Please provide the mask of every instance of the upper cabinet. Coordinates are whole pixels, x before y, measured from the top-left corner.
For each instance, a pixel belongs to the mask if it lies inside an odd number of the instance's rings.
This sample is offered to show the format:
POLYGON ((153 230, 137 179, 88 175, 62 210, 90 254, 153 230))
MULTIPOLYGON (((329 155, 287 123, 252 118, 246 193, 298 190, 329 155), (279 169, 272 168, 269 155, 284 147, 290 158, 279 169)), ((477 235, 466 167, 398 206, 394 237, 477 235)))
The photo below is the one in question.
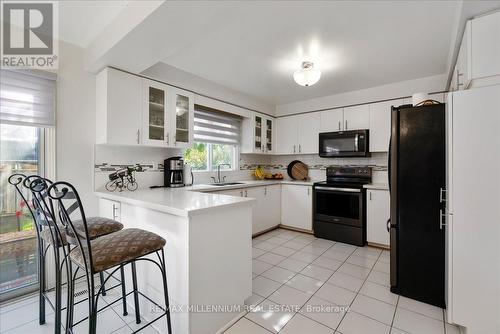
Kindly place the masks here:
MULTIPOLYGON (((320 130, 320 114, 317 112, 313 113, 310 113, 297 116, 297 124, 298 126, 296 148, 298 154, 318 154, 319 150, 319 142, 318 137, 320 130)), ((293 141, 293 137, 289 139, 293 141)))
POLYGON ((193 124, 194 94, 168 85, 110 68, 106 68, 96 76, 96 105, 97 109, 96 118, 96 143, 101 144, 132 145, 140 145, 170 147, 187 147, 191 145, 193 140, 193 124))
POLYGON ((391 135, 391 106, 399 106, 403 104, 403 100, 393 100, 390 101, 375 103, 369 105, 369 127, 370 131, 369 136, 369 140, 370 152, 388 152, 390 135, 391 135))
POLYGON ((251 117, 244 117, 242 131, 242 142, 241 153, 250 153, 269 154, 274 152, 274 141, 275 131, 274 126, 275 118, 258 113, 254 113, 251 117))
POLYGON ((343 130, 344 122, 343 108, 336 109, 332 109, 323 111, 320 112, 320 132, 328 132, 341 131, 343 130))
POLYGON ((470 43, 471 47, 471 75, 472 79, 489 77, 490 76, 500 75, 500 11, 492 14, 479 17, 470 21, 471 39, 470 43))
POLYGON ((352 130, 369 129, 369 104, 362 105, 349 107, 344 108, 344 126, 343 130, 345 131, 352 130))
POLYGON ((276 148, 276 153, 281 154, 318 154, 318 135, 320 131, 320 114, 316 112, 306 114, 277 118, 277 125, 276 148))
POLYGON ((298 118, 295 116, 288 116, 276 119, 277 130, 276 137, 276 153, 283 154, 294 154, 298 152, 297 143, 298 128, 297 130, 298 118))
POLYGON ((142 119, 143 121, 143 134, 142 143, 147 145, 156 146, 169 146, 170 142, 170 137, 169 128, 170 124, 167 112, 167 90, 168 86, 151 80, 143 80, 143 113, 142 119))
POLYGON ((462 38, 456 63, 453 71, 449 89, 451 91, 466 89, 470 87, 475 87, 493 84, 500 82, 500 11, 492 14, 482 16, 468 21, 462 38))
POLYGON ((96 76, 96 144, 103 144, 130 145, 140 145, 142 98, 142 78, 110 68, 106 68, 96 76))
POLYGON ((369 129, 370 123, 369 119, 370 115, 369 109, 369 105, 359 105, 361 106, 356 106, 326 110, 320 112, 321 125, 320 126, 320 132, 326 132, 345 131, 352 130, 369 129))
POLYGON ((176 147, 183 148, 190 147, 193 142, 194 114, 193 112, 194 108, 194 96, 192 93, 176 88, 171 88, 172 105, 171 108, 176 111, 171 114, 172 120, 173 146, 176 147))

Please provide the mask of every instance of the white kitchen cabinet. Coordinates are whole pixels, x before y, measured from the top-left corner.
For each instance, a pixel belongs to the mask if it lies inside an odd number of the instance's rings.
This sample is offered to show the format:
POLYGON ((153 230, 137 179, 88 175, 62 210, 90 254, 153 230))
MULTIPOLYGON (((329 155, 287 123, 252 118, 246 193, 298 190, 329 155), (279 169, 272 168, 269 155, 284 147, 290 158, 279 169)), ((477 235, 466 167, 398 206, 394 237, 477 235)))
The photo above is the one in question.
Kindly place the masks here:
POLYGON ((99 201, 99 216, 102 217, 115 220, 117 221, 121 221, 121 204, 120 202, 114 201, 107 199, 101 198, 99 201))
POLYGON ((263 121, 265 138, 264 145, 264 152, 270 154, 274 152, 274 147, 275 129, 275 125, 274 118, 268 117, 264 117, 264 123, 263 121))
POLYGON ((344 119, 344 131, 352 130, 369 129, 369 104, 364 104, 366 105, 361 105, 357 106, 347 107, 343 109, 344 119))
POLYGON ((332 109, 323 111, 320 112, 320 132, 329 132, 342 131, 344 126, 343 117, 343 108, 336 109, 332 109))
POLYGON ((276 143, 277 153, 282 154, 318 154, 318 136, 320 129, 320 115, 317 111, 313 113, 277 118, 277 135, 276 143))
POLYGON ((193 142, 194 116, 194 94, 174 87, 169 87, 171 101, 169 101, 169 108, 167 108, 167 113, 171 120, 172 121, 168 123, 172 125, 171 131, 173 135, 172 142, 172 146, 180 148, 186 148, 191 146, 193 142))
POLYGON ((248 117, 243 120, 242 129, 242 138, 241 153, 249 153, 270 154, 274 152, 274 118, 258 113, 254 113, 252 117, 248 117))
POLYGON ((287 226, 309 231, 312 231, 312 186, 283 184, 282 187, 281 204, 282 208, 287 208, 281 211, 281 224, 287 226))
POLYGON ((460 47, 456 65, 455 70, 456 71, 455 75, 456 85, 455 83, 456 90, 460 90, 467 89, 471 81, 471 21, 466 22, 466 26, 460 47))
POLYGON ((219 191, 218 193, 231 196, 255 198, 256 202, 253 207, 252 234, 256 234, 267 230, 280 224, 281 216, 281 185, 277 184, 278 185, 261 186, 257 187, 250 187, 233 190, 227 190, 219 191))
POLYGON ((497 12, 479 17, 470 21, 471 27, 471 63, 471 75, 472 79, 489 77, 491 76, 500 75, 500 12, 497 12))
POLYGON ((143 79, 143 115, 142 119, 143 123, 143 135, 142 142, 147 145, 154 146, 161 146, 165 147, 170 146, 171 135, 170 131, 170 120, 167 113, 167 104, 168 86, 152 80, 143 79))
POLYGON ((369 140, 370 152, 388 152, 390 136, 391 134, 391 106, 400 106, 404 102, 401 100, 392 100, 390 101, 375 103, 369 105, 369 140))
POLYGON ((142 143, 149 146, 176 147, 182 148, 191 146, 193 139, 193 133, 194 95, 189 92, 151 80, 143 79, 143 107, 142 114, 143 130, 142 143))
POLYGON ((390 216, 390 196, 388 190, 381 190, 369 189, 367 192, 367 242, 389 247, 389 233, 386 226, 388 220, 390 216))
POLYGON ((276 120, 277 129, 276 142, 276 153, 283 154, 294 154, 298 152, 297 143, 297 116, 288 116, 286 117, 281 117, 276 120))
POLYGON ((140 132, 142 101, 142 78, 117 70, 110 68, 106 68, 96 76, 96 144, 103 144, 128 145, 136 145, 140 144, 140 132))
POLYGON ((297 149, 299 154, 318 154, 319 149, 319 145, 318 136, 320 129, 320 113, 315 112, 297 116, 298 132, 297 145, 297 149))
POLYGON ((263 217, 262 230, 266 230, 278 225, 281 223, 281 197, 282 187, 279 183, 275 185, 272 185, 263 187, 264 189, 264 200, 262 205, 263 217))

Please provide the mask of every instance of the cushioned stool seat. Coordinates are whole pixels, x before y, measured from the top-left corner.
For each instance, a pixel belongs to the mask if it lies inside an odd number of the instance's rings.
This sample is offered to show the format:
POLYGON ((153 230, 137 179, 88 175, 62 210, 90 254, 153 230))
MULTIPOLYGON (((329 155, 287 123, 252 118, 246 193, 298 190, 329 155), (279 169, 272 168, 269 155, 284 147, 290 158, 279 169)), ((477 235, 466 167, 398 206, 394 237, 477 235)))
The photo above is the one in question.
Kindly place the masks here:
MULTIPOLYGON (((134 228, 120 230, 119 231, 96 239, 91 241, 92 258, 93 262, 92 266, 94 272, 100 272, 123 263, 162 249, 166 242, 163 238, 151 232, 134 228)), ((70 253, 71 259, 77 263, 80 267, 85 268, 85 263, 80 248, 75 248, 70 253)), ((88 260, 88 254, 85 255, 88 260)))
MULTIPOLYGON (((113 233, 119 231, 123 229, 123 225, 117 221, 110 219, 102 217, 88 217, 87 220, 88 232, 91 239, 93 239, 104 236, 108 234, 113 233)), ((67 245, 66 232, 71 238, 75 238, 73 232, 69 227, 66 231, 64 226, 58 225, 61 233, 62 241, 62 245, 67 245)), ((47 244, 52 244, 52 240, 51 232, 47 226, 41 231, 41 236, 47 244)), ((82 220, 78 220, 74 222, 75 229, 81 231, 84 235, 84 226, 82 220)), ((53 228, 51 228, 56 239, 56 240, 60 240, 53 228)), ((62 246, 58 241, 56 246, 62 246)))

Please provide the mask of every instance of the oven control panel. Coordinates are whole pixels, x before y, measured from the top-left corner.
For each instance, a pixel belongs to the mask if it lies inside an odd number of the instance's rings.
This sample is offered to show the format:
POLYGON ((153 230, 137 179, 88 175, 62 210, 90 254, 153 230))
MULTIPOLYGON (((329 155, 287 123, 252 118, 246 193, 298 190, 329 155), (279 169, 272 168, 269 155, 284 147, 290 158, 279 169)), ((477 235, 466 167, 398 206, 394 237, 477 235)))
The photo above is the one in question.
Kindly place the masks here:
POLYGON ((362 177, 371 178, 372 174, 372 168, 370 167, 339 167, 329 166, 331 167, 327 167, 326 172, 327 177, 362 177))

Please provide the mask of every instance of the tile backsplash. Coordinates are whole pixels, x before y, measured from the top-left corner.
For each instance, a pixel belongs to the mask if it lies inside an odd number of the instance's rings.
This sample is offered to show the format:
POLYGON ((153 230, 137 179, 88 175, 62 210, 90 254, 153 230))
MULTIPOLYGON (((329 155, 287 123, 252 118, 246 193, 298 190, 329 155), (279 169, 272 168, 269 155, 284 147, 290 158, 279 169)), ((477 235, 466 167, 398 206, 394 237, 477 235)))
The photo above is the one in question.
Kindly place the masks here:
MULTIPOLYGON (((184 151, 181 149, 149 147, 120 146, 108 145, 94 145, 94 189, 102 189, 108 181, 109 174, 124 167, 138 165, 142 166, 142 172, 136 172, 135 176, 140 188, 163 184, 163 162, 167 157, 182 156, 184 151)), ((302 155, 284 155, 274 156, 251 154, 240 154, 239 171, 223 171, 227 181, 247 180, 252 179, 252 171, 259 165, 273 173, 280 172, 287 178, 286 171, 287 165, 294 160, 301 160, 309 166, 311 180, 324 180, 326 166, 338 166, 342 165, 359 166, 369 166, 373 168, 374 172, 373 178, 375 182, 384 182, 387 178, 387 153, 373 153, 371 157, 363 158, 321 158, 316 154, 302 155)), ((211 181, 211 176, 215 176, 216 172, 196 172, 195 177, 195 183, 207 183, 211 181)))

